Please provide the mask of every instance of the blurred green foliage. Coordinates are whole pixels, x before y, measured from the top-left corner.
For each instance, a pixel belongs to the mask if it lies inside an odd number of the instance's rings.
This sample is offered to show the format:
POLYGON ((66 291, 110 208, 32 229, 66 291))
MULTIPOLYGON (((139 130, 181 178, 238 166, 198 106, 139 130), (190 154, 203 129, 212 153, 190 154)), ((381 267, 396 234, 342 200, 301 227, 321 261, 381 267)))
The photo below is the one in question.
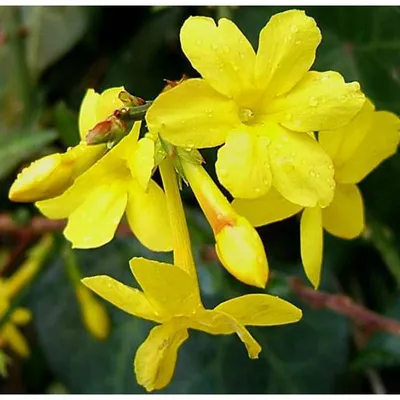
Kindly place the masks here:
MULTIPOLYGON (((14 213, 28 210, 28 215, 37 214, 33 207, 11 204, 7 199, 8 188, 21 167, 40 156, 75 144, 78 140, 77 119, 80 102, 87 87, 92 87, 99 91, 112 86, 124 85, 129 92, 149 100, 155 98, 164 85, 163 79, 178 79, 185 73, 192 77, 197 75, 183 55, 179 42, 179 28, 189 15, 224 16, 233 19, 256 48, 260 30, 272 15, 289 7, 33 7, 0 7, 0 205, 2 213, 14 213)), ((164 393, 370 393, 379 390, 369 377, 371 369, 389 393, 399 393, 400 338, 386 333, 375 334, 361 347, 356 337, 361 333, 345 318, 328 310, 310 308, 293 294, 287 277, 294 275, 303 276, 300 262, 298 222, 293 219, 261 228, 260 232, 269 255, 273 278, 266 290, 290 300, 303 309, 304 317, 300 323, 288 326, 251 330, 263 348, 259 360, 249 360, 241 343, 234 337, 212 337, 195 331, 180 351, 176 374, 164 393)), ((143 389, 136 384, 132 366, 134 353, 149 331, 151 324, 130 317, 107 304, 112 320, 112 333, 108 340, 100 342, 92 338, 82 325, 72 287, 68 282, 62 259, 57 250, 22 302, 33 310, 34 320, 26 332, 32 347, 32 357, 26 361, 12 360, 8 379, 0 381, 0 392, 142 393, 143 389)), ((345 242, 326 235, 325 248, 323 290, 344 293, 376 312, 400 319, 399 262, 390 255, 398 252, 400 233, 400 214, 396 199, 400 189, 400 155, 397 154, 374 171, 361 185, 367 209, 375 226, 391 233, 377 249, 375 237, 345 242)), ((379 108, 400 113, 400 7, 299 7, 315 18, 323 36, 314 70, 339 70, 347 81, 358 80, 365 92, 379 108)), ((214 239, 189 190, 184 189, 185 203, 190 206, 189 220, 200 276, 204 303, 209 306, 249 291, 203 254, 214 239)), ((164 260, 164 256, 148 252, 133 239, 118 238, 102 249, 75 252, 85 275, 108 274, 128 284, 133 284, 127 261, 135 255, 164 260)), ((1 247, 7 251, 16 245, 10 236, 0 234, 1 247)), ((217 153, 214 149, 203 152, 210 173, 217 153)))

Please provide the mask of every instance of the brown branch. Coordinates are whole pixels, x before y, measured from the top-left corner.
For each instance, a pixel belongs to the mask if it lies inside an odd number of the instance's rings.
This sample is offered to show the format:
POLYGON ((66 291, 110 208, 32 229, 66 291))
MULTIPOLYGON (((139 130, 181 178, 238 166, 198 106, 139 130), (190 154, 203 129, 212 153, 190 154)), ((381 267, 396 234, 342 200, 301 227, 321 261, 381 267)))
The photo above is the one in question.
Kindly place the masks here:
POLYGON ((362 306, 356 303, 350 298, 344 295, 335 295, 320 291, 316 291, 305 285, 297 278, 290 278, 290 284, 294 293, 312 307, 319 308, 326 308, 334 311, 351 319, 355 324, 364 329, 369 333, 377 332, 379 331, 393 334, 400 335, 400 321, 390 318, 385 317, 362 306))
MULTIPOLYGON (((6 214, 0 214, 0 235, 6 234, 9 235, 20 235, 22 232, 27 235, 39 235, 50 232, 54 232, 61 231, 65 228, 66 224, 66 220, 49 220, 44 217, 36 216, 31 219, 30 223, 25 225, 21 225, 15 222, 10 215, 6 214)), ((132 235, 131 231, 127 223, 121 223, 118 228, 117 234, 123 236, 127 236, 132 235)))

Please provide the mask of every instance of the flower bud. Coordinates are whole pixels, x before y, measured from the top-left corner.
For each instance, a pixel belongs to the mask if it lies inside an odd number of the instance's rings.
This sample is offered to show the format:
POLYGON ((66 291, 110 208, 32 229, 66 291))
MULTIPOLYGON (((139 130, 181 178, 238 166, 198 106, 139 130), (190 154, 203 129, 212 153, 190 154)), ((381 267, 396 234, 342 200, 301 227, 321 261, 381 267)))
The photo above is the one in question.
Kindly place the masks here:
POLYGON ((237 220, 226 223, 215 236, 216 242, 215 248, 218 256, 221 262, 227 270, 239 280, 247 284, 262 288, 265 287, 268 277, 268 265, 267 260, 262 242, 257 232, 244 217, 238 216, 237 220))
POLYGON ((96 338, 100 340, 104 340, 108 337, 110 329, 110 320, 104 305, 96 298, 93 295, 82 283, 78 283, 75 288, 76 295, 78 300, 81 312, 82 320, 89 333, 90 333, 96 338))
POLYGON ((264 288, 266 284, 268 276, 268 263, 262 242, 255 228, 243 217, 236 213, 231 205, 199 163, 193 163, 181 158, 181 161, 185 175, 205 215, 213 230, 216 241, 216 252, 222 264, 231 274, 244 283, 258 287, 264 288))
POLYGON ((77 176, 84 172, 100 158, 104 152, 104 146, 89 147, 82 143, 70 149, 65 153, 57 153, 43 157, 35 161, 21 171, 12 185, 9 192, 9 196, 10 200, 20 202, 33 202, 52 198, 60 195, 72 185, 77 176))
POLYGON ((107 119, 96 124, 87 134, 85 140, 88 145, 94 145, 104 143, 108 143, 117 141, 128 133, 127 124, 116 116, 112 116, 107 119))

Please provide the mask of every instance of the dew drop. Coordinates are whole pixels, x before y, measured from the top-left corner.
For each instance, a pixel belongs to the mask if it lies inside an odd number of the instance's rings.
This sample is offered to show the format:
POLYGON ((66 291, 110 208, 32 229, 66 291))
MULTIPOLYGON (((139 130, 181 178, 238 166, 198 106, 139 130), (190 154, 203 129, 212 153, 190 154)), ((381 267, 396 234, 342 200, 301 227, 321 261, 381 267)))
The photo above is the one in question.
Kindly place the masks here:
POLYGON ((182 125, 185 124, 186 121, 182 119, 180 122, 182 125))
POLYGON ((215 43, 212 44, 212 49, 215 50, 219 49, 218 48, 218 45, 215 43))
POLYGON ((312 98, 311 96, 309 100, 309 104, 311 107, 315 107, 319 105, 318 104, 319 102, 317 98, 312 96, 312 98))
POLYGON ((202 42, 199 38, 197 41, 196 39, 196 45, 198 45, 198 46, 202 44, 202 42))
POLYGON ((225 168, 221 168, 220 170, 219 168, 219 175, 222 176, 227 176, 227 172, 228 173, 226 169, 225 168))
POLYGON ((230 52, 230 48, 226 45, 223 46, 223 50, 225 53, 229 53, 230 52))
POLYGON ((328 169, 332 171, 334 169, 333 165, 329 165, 328 169))
POLYGON ((310 170, 309 173, 310 176, 312 177, 316 176, 316 174, 314 170, 310 170))
POLYGON ((243 52, 240 52, 239 55, 240 58, 243 59, 245 58, 245 56, 243 52))
POLYGON ((257 256, 257 261, 259 264, 263 264, 264 262, 264 258, 260 256, 258 258, 257 256))
POLYGON ((232 66, 234 71, 236 72, 239 71, 239 67, 235 64, 233 64, 233 66, 232 66))
POLYGON ((194 146, 194 145, 193 141, 191 141, 189 140, 186 144, 187 147, 189 148, 193 148, 194 146))
POLYGON ((291 25, 290 30, 292 31, 290 32, 296 33, 300 30, 299 29, 297 25, 291 25))
POLYGON ((321 81, 326 81, 330 79, 329 75, 322 75, 322 76, 320 80, 321 81))
POLYGON ((283 140, 281 141, 288 142, 288 137, 286 135, 282 135, 281 139, 283 140))
POLYGON ((217 214, 217 219, 219 220, 223 220, 224 217, 223 214, 217 214))
POLYGON ((256 186, 255 191, 258 195, 261 191, 262 190, 258 187, 257 188, 256 186))

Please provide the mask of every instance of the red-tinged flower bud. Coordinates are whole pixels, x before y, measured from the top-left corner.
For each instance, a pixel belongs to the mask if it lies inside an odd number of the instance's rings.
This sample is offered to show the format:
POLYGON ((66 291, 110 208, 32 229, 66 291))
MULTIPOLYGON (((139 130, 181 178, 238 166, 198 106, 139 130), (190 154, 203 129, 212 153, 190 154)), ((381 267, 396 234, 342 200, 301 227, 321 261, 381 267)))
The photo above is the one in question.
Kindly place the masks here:
POLYGON ((104 143, 112 142, 124 136, 127 132, 127 125, 125 122, 114 116, 112 116, 106 120, 102 121, 95 125, 87 134, 85 140, 88 145, 94 145, 104 143))
POLYGON ((268 264, 264 248, 261 240, 255 228, 243 217, 236 213, 231 205, 207 173, 199 163, 194 163, 181 158, 181 161, 185 175, 205 215, 213 230, 216 241, 216 252, 222 264, 231 274, 244 283, 258 287, 264 288, 266 284, 268 276, 268 264))

